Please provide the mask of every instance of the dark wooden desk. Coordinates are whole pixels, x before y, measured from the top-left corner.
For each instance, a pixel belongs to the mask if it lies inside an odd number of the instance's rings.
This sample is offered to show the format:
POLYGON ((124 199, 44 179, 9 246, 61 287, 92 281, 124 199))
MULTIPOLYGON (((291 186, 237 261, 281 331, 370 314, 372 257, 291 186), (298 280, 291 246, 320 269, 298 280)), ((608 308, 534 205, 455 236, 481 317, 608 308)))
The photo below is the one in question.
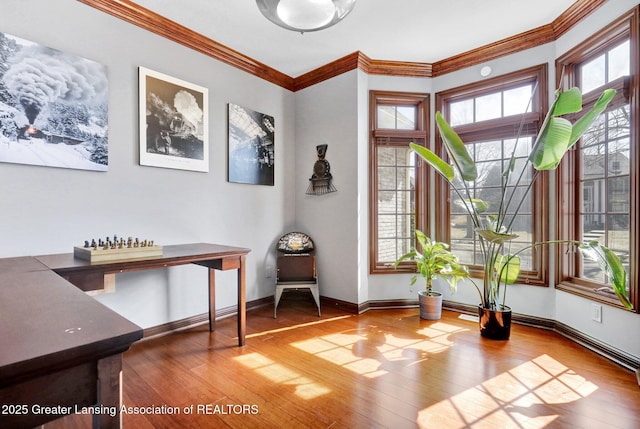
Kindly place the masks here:
POLYGON ((86 407, 101 405, 102 412, 93 414, 93 427, 116 428, 122 426, 120 413, 122 353, 142 336, 142 329, 82 292, 102 288, 106 277, 122 272, 161 268, 192 263, 209 268, 209 313, 210 331, 215 327, 215 270, 238 269, 238 345, 245 345, 246 322, 245 263, 249 249, 202 243, 163 247, 163 256, 147 259, 94 263, 74 258, 72 253, 0 259, 0 407, 11 404, 16 407, 0 409, 0 427, 34 427, 86 407))
POLYGON ((245 268, 246 256, 251 249, 221 245, 204 243, 187 244, 163 246, 163 256, 135 260, 113 261, 93 263, 74 257, 72 253, 37 256, 36 259, 83 291, 88 291, 102 289, 105 283, 105 277, 119 273, 142 270, 155 269, 188 264, 195 264, 209 268, 209 324, 210 330, 214 330, 215 320, 215 270, 227 270, 234 269, 238 270, 237 290, 238 320, 238 343, 240 347, 245 344, 246 322, 246 279, 245 268))
POLYGON ((122 364, 121 355, 134 342, 142 337, 142 329, 85 294, 53 272, 34 258, 20 258, 0 259, 0 407, 0 427, 7 428, 33 427, 72 413, 75 409, 99 404, 119 411, 112 416, 107 413, 94 414, 93 427, 120 427, 119 409, 121 402, 120 376, 122 364))

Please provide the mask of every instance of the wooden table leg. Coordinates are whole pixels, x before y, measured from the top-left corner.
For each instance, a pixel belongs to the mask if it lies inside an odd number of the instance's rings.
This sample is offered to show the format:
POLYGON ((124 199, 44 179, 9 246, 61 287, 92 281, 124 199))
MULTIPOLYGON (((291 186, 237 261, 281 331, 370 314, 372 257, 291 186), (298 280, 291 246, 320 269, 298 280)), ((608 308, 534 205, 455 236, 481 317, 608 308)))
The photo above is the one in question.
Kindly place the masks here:
POLYGON ((215 269, 209 267, 209 330, 212 331, 215 329, 215 269))
POLYGON ((245 271, 246 255, 242 255, 240 258, 240 265, 238 269, 238 340, 239 346, 245 346, 246 324, 246 275, 245 271))
POLYGON ((107 410, 114 410, 115 412, 110 412, 94 413, 92 425, 94 429, 101 428, 122 428, 122 417, 120 412, 120 408, 122 403, 122 354, 117 354, 99 360, 97 364, 98 380, 97 405, 103 407, 107 410))

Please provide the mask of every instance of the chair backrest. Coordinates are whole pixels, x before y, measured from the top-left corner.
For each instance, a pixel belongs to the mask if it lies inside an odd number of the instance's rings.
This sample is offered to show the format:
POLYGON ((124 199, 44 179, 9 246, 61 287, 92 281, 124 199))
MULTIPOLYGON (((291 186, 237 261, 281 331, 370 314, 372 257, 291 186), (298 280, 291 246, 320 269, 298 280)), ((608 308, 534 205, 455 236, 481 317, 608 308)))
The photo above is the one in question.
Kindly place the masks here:
POLYGON ((306 234, 301 232, 289 232, 281 237, 278 241, 277 246, 278 251, 285 254, 313 254, 315 251, 313 240, 306 234))
POLYGON ((313 240, 306 234, 299 232, 291 232, 282 236, 278 241, 277 248, 279 255, 277 258, 277 282, 311 282, 316 280, 315 250, 313 240))

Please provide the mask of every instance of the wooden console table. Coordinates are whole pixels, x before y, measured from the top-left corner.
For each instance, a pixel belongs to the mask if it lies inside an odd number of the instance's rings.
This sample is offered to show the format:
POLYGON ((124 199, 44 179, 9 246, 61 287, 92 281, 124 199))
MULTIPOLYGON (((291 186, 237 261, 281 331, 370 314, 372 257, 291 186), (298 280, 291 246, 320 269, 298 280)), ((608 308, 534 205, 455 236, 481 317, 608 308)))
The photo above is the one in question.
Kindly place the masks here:
POLYGON ((83 291, 99 290, 104 288, 105 280, 118 273, 161 268, 189 264, 195 264, 209 268, 209 324, 210 330, 214 330, 215 320, 215 270, 227 270, 234 269, 238 270, 237 291, 238 321, 238 344, 242 347, 245 343, 246 323, 246 283, 245 266, 246 256, 251 249, 222 245, 202 243, 170 245, 163 247, 163 255, 149 258, 93 263, 74 257, 73 253, 36 256, 36 259, 83 291))
POLYGON ((246 326, 245 262, 249 249, 202 243, 164 247, 163 256, 140 260, 114 261, 98 264, 74 258, 72 254, 62 254, 0 259, 0 407, 0 427, 33 427, 86 408, 100 408, 102 412, 93 413, 93 428, 120 428, 122 353, 143 336, 142 329, 82 292, 101 288, 106 278, 121 272, 161 268, 192 263, 209 268, 209 311, 210 331, 215 327, 215 270, 238 269, 238 345, 245 345, 246 326))

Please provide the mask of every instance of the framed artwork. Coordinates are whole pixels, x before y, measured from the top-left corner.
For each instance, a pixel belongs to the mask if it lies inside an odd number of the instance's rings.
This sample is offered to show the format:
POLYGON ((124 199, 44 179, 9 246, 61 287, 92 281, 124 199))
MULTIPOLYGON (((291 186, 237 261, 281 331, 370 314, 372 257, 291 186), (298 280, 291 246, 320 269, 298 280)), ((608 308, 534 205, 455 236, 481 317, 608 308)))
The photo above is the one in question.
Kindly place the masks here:
POLYGON ((106 66, 93 61, 4 33, 0 33, 0 162, 100 171, 108 171, 108 79, 106 66))
POLYGON ((208 121, 208 89, 149 69, 139 67, 140 160, 140 165, 206 172, 209 171, 208 121))
POLYGON ((229 182, 274 186, 274 138, 275 128, 273 116, 261 113, 230 103, 228 107, 228 134, 228 178, 229 182))

